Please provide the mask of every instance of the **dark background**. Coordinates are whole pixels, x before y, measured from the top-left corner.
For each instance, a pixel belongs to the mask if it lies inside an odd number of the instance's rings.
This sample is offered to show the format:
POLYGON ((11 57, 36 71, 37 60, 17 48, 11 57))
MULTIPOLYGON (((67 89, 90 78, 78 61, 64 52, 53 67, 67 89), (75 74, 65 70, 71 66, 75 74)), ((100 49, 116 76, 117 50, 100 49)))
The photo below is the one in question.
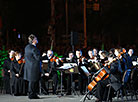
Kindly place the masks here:
MULTIPOLYGON (((95 11, 91 8, 87 8, 87 49, 95 47, 101 50, 101 47, 104 43, 104 49, 109 49, 113 47, 120 46, 127 48, 133 47, 132 48, 136 49, 138 42, 137 37, 138 39, 138 5, 138 0, 86 0, 88 5, 98 2, 100 5, 100 11, 95 11)), ((30 0, 0 0, 0 16, 2 17, 1 40, 1 46, 4 45, 8 48, 11 48, 17 46, 19 49, 22 45, 22 49, 27 43, 27 38, 29 34, 33 33, 38 37, 39 41, 39 45, 40 49, 45 50, 49 49, 51 46, 51 41, 52 35, 48 34, 48 28, 51 23, 51 0, 38 1, 30 0), (18 39, 16 35, 21 34, 21 39, 18 39)), ((84 44, 84 40, 83 15, 83 0, 68 0, 68 32, 66 35, 66 19, 65 4, 65 0, 55 0, 55 26, 54 24, 55 34, 54 47, 53 49, 62 54, 67 51, 71 49, 70 37, 71 32, 75 32, 75 37, 77 42, 75 42, 75 49, 82 48, 84 44)))

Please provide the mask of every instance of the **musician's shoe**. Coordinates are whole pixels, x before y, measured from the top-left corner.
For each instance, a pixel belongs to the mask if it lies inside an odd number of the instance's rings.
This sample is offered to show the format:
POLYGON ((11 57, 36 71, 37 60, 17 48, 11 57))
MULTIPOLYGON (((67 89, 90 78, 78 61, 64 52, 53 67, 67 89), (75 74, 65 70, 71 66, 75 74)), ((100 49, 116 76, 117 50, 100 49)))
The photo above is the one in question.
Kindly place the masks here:
POLYGON ((58 93, 54 91, 53 94, 54 95, 58 95, 58 93))
POLYGON ((14 96, 20 96, 20 94, 14 94, 14 96))
POLYGON ((33 97, 36 99, 40 99, 40 97, 38 96, 33 97))
POLYGON ((40 99, 40 97, 36 95, 37 96, 30 96, 27 98, 32 99, 40 99))
POLYGON ((66 95, 71 95, 71 92, 67 92, 66 95))

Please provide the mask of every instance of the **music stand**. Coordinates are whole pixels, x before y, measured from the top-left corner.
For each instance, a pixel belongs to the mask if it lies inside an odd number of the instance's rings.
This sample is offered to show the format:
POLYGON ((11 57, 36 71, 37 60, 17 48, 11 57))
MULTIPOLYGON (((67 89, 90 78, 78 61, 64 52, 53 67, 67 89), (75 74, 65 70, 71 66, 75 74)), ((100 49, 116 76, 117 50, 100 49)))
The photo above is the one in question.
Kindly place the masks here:
POLYGON ((62 90, 63 82, 62 84, 63 77, 62 79, 64 69, 62 69, 58 68, 59 72, 60 70, 61 76, 61 82, 60 89, 61 93, 60 96, 57 97, 65 96, 64 95, 62 90))
MULTIPOLYGON (((74 71, 70 71, 71 79, 71 94, 74 93, 76 94, 74 95, 78 95, 79 97, 79 95, 75 90, 73 86, 73 75, 74 71)), ((73 70, 74 70, 74 69, 73 68, 73 70)))
MULTIPOLYGON (((63 86, 62 82, 63 78, 62 79, 63 73, 63 71, 74 67, 74 63, 71 64, 67 63, 62 66, 57 69, 61 72, 61 96, 63 96, 64 95, 62 91, 62 84, 63 86)), ((75 90, 73 88, 70 89, 75 90)), ((71 75, 71 77, 72 77, 72 76, 71 75)), ((71 78, 71 80, 72 80, 72 79, 71 78)), ((71 86, 72 86, 72 85, 71 84, 71 86)))

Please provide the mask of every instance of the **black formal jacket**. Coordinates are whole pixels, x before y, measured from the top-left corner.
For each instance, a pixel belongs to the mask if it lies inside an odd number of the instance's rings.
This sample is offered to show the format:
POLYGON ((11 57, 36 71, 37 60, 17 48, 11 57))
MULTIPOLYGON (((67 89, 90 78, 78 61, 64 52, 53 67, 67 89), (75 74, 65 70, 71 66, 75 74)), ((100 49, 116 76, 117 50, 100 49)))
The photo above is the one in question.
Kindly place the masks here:
POLYGON ((9 57, 8 59, 4 61, 3 67, 4 73, 4 77, 10 77, 10 73, 7 71, 11 69, 11 59, 9 57))
POLYGON ((24 72, 24 79, 28 81, 38 81, 40 79, 41 67, 41 57, 40 52, 37 47, 31 44, 28 44, 25 48, 25 57, 24 55, 25 59, 24 72))
POLYGON ((12 78, 16 77, 15 73, 16 74, 19 74, 19 77, 23 77, 24 70, 23 67, 24 63, 23 65, 18 63, 16 60, 13 60, 11 64, 11 68, 12 78))
MULTIPOLYGON (((50 58, 49 60, 47 56, 46 56, 42 58, 44 59, 42 60, 48 60, 48 68, 46 70, 42 69, 42 74, 49 73, 50 75, 50 76, 54 74, 57 74, 57 67, 59 67, 63 64, 59 59, 58 63, 59 61, 59 65, 57 65, 55 61, 50 61, 50 58)), ((59 58, 53 55, 51 58, 51 59, 55 57, 55 59, 59 58)))
POLYGON ((87 77, 83 70, 82 71, 81 66, 85 66, 87 69, 88 64, 87 59, 86 61, 86 57, 82 63, 82 60, 79 64, 78 62, 78 58, 79 59, 82 57, 79 58, 75 57, 75 61, 78 66, 78 70, 80 75, 86 77, 87 77))

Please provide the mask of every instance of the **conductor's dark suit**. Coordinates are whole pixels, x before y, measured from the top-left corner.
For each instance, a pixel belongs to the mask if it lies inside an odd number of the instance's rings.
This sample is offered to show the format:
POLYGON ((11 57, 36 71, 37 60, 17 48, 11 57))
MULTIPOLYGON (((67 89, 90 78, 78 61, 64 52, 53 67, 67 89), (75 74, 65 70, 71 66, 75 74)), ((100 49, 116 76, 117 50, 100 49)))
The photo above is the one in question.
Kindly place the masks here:
POLYGON ((36 89, 40 89, 38 87, 40 77, 41 69, 41 62, 40 58, 41 60, 40 52, 37 48, 37 47, 31 44, 28 44, 25 48, 25 59, 24 74, 24 79, 28 81, 29 81, 29 98, 34 98, 38 96, 36 94, 38 90, 36 92, 36 89))

